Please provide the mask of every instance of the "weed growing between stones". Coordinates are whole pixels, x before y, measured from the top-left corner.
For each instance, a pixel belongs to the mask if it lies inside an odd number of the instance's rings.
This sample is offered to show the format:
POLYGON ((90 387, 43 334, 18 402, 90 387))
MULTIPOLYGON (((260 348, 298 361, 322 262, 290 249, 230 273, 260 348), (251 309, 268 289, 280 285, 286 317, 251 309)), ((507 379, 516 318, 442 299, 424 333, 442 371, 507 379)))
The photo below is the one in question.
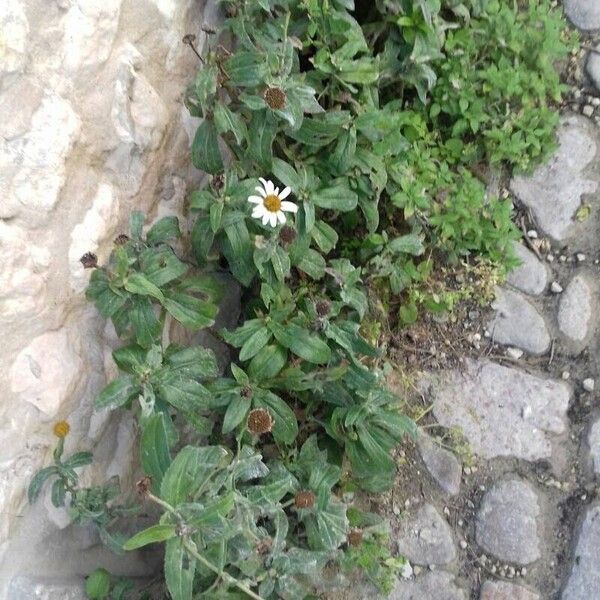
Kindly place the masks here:
MULTIPOLYGON (((133 550, 154 543, 165 543, 164 581, 172 600, 255 598, 304 599, 323 587, 326 572, 333 586, 356 568, 387 593, 404 561, 391 556, 382 519, 353 505, 357 489, 376 493, 391 487, 396 469, 390 450, 416 427, 384 384, 387 332, 416 321, 423 311, 445 312, 464 296, 445 287, 436 275, 463 262, 466 270, 502 274, 515 264, 509 245, 518 237, 508 200, 488 197, 479 175, 482 161, 526 168, 550 149, 555 121, 551 108, 561 93, 551 62, 568 52, 571 41, 546 0, 535 1, 522 14, 495 2, 420 0, 363 2, 354 7, 352 0, 223 0, 227 16, 220 31, 211 34, 209 48, 185 99, 191 114, 203 118, 192 144, 192 162, 210 175, 210 185, 189 195, 189 209, 194 221, 188 245, 175 217, 163 217, 144 233, 142 213, 132 213, 129 235, 119 235, 107 266, 94 265, 87 296, 112 323, 125 344, 112 354, 123 375, 108 384, 96 400, 96 408, 133 410, 140 426, 141 495, 163 512, 158 523, 126 540, 114 529, 114 493, 102 495, 103 488, 79 488, 76 470, 92 457, 63 460, 61 437, 53 465, 36 474, 29 493, 33 501, 47 478, 54 478, 52 501, 78 511, 80 494, 99 499, 87 513, 72 512, 75 520, 91 519, 114 550, 133 550), (218 334, 238 354, 225 376, 220 376, 214 352, 201 346, 169 343, 170 321, 194 331, 214 325, 221 290, 215 273, 226 270, 245 288, 240 326, 218 334), (181 248, 190 246, 194 264, 180 258, 181 248), (228 38, 236 40, 232 51, 223 46, 228 38)), ((90 598, 125 598, 137 593, 99 569, 87 582, 90 598)))

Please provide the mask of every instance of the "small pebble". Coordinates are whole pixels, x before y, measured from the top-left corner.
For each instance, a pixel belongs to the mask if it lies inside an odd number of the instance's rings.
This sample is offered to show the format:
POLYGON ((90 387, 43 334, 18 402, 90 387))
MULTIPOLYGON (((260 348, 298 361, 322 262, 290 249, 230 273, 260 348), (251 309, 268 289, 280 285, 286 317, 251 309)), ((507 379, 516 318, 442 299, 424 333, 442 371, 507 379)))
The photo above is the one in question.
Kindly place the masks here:
POLYGON ((596 97, 593 97, 591 101, 591 104, 596 107, 599 106, 600 106, 600 98, 596 97))
POLYGON ((562 293, 563 289, 561 285, 558 282, 554 281, 553 281, 551 285, 551 291, 556 294, 562 293))
POLYGON ((510 357, 516 360, 520 359, 523 355, 524 354, 523 350, 522 350, 518 348, 510 347, 506 350, 506 354, 510 357))
POLYGON ((538 237, 538 233, 537 231, 532 229, 532 230, 527 231, 527 236, 531 239, 537 239, 538 237))
POLYGON ((448 507, 444 507, 444 510, 443 511, 446 516, 450 516, 450 511, 448 507))
POLYGON ((414 572, 412 567, 408 561, 406 561, 406 562, 403 566, 400 572, 401 577, 405 579, 408 579, 412 577, 413 573, 414 572))
POLYGON ((551 263, 553 262, 555 258, 554 255, 550 254, 549 253, 546 257, 546 260, 551 263))
POLYGON ((561 376, 563 380, 568 380, 570 378, 570 374, 569 371, 563 371, 561 376))
POLYGON ((580 262, 584 262, 586 259, 586 255, 582 253, 577 253, 576 256, 577 261, 580 262))
POLYGON ((492 565, 492 567, 490 569, 491 573, 494 574, 496 573, 497 569, 496 565, 492 565))
POLYGON ((595 384, 595 380, 591 378, 586 378, 582 383, 584 390, 588 392, 593 392, 594 390, 595 384))
POLYGON ((527 575, 527 569, 526 567, 522 567, 521 572, 521 574, 523 577, 527 575))
POLYGON ((580 89, 577 89, 573 92, 573 96, 576 100, 577 99, 581 98, 582 93, 580 89))
POLYGON ((470 475, 472 471, 470 467, 466 466, 463 470, 465 475, 470 475))
POLYGON ((465 540, 461 540, 459 544, 461 548, 463 550, 467 548, 467 542, 465 540))
POLYGON ((417 576, 422 572, 422 568, 420 566, 416 565, 413 568, 414 575, 417 576))
POLYGON ((457 523, 459 527, 462 527, 464 524, 464 522, 461 518, 457 523))
POLYGON ((559 255, 559 261, 562 262, 566 262, 567 258, 565 255, 561 255, 560 257, 559 255))
POLYGON ((585 105, 582 110, 583 115, 587 117, 591 117, 593 115, 594 111, 594 107, 590 105, 585 105))
POLYGON ((434 564, 430 564, 428 567, 430 571, 434 571, 435 570, 435 566, 434 564))

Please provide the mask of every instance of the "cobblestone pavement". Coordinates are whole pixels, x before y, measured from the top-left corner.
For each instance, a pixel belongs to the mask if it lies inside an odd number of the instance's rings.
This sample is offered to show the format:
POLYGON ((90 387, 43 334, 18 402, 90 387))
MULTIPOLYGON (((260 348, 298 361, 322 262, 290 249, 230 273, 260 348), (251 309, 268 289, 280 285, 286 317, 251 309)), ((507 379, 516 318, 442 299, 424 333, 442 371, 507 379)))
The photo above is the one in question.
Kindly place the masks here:
MULTIPOLYGON (((493 316, 476 335, 483 349, 491 349, 490 358, 463 358, 460 367, 427 373, 419 386, 439 426, 461 430, 475 461, 463 464, 434 438, 422 432, 408 471, 422 481, 405 494, 400 484, 390 500, 393 506, 392 527, 396 550, 408 559, 411 566, 397 582, 390 600, 600 600, 600 400, 600 340, 598 335, 600 287, 600 48, 600 0, 564 0, 566 16, 581 30, 585 47, 597 47, 598 53, 588 51, 578 69, 584 76, 571 94, 558 131, 558 148, 547 163, 528 176, 515 176, 507 186, 517 208, 528 217, 525 238, 515 247, 522 263, 497 291, 493 316)), ((344 598, 381 598, 369 587, 345 593, 344 598)))

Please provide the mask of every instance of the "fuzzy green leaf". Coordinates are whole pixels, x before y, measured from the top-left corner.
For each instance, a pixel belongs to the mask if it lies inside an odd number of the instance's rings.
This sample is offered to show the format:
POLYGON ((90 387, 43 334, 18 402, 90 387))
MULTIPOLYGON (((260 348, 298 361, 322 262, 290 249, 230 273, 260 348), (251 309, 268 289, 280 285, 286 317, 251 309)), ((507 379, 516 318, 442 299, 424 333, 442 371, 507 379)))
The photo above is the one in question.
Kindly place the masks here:
POLYGON ((123 406, 130 400, 141 393, 141 388, 136 378, 131 375, 125 375, 110 382, 100 393, 96 399, 94 404, 97 409, 107 409, 111 410, 123 406))
POLYGON ((123 550, 130 551, 143 547, 149 544, 165 541, 170 539, 176 536, 177 526, 172 524, 157 524, 146 529, 132 536, 123 546, 123 550))
POLYGON ((220 173, 223 169, 223 162, 219 147, 217 130, 213 121, 205 119, 197 129, 192 145, 192 161, 195 167, 210 174, 215 174, 220 173))

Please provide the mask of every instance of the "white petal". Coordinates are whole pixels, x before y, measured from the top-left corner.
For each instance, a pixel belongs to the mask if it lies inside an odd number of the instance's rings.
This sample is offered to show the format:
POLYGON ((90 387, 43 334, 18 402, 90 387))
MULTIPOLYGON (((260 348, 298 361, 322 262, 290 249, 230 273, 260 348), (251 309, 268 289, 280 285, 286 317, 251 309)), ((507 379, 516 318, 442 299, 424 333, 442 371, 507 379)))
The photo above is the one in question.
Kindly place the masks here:
POLYGON ((289 187, 285 187, 281 192, 279 195, 279 199, 282 200, 284 200, 291 192, 291 188, 289 187))
POLYGON ((259 205, 253 209, 252 216, 254 218, 261 218, 265 215, 266 211, 264 207, 265 206, 259 205))
POLYGON ((277 214, 275 213, 271 213, 270 216, 270 223, 272 227, 275 227, 277 223, 277 214))
POLYGON ((279 196, 279 187, 276 187, 274 190, 274 194, 275 196, 279 196))
POLYGON ((265 211, 265 212, 262 217, 262 224, 265 225, 269 222, 271 213, 265 211))
POLYGON ((262 204, 263 202, 263 198, 259 196, 254 196, 254 195, 248 197, 248 202, 255 204, 262 204))
POLYGON ((283 201, 281 204, 281 210, 288 212, 297 213, 298 209, 298 207, 295 203, 287 201, 283 201))
POLYGON ((258 186, 254 189, 264 198, 265 198, 267 194, 263 187, 258 186))
POLYGON ((261 183, 266 190, 267 187, 267 180, 261 177, 258 178, 261 183))
POLYGON ((286 218, 284 213, 281 210, 276 213, 278 221, 282 224, 283 224, 286 222, 286 218))
POLYGON ((272 181, 268 180, 265 185, 265 190, 267 193, 267 195, 273 194, 274 190, 274 185, 272 181))

